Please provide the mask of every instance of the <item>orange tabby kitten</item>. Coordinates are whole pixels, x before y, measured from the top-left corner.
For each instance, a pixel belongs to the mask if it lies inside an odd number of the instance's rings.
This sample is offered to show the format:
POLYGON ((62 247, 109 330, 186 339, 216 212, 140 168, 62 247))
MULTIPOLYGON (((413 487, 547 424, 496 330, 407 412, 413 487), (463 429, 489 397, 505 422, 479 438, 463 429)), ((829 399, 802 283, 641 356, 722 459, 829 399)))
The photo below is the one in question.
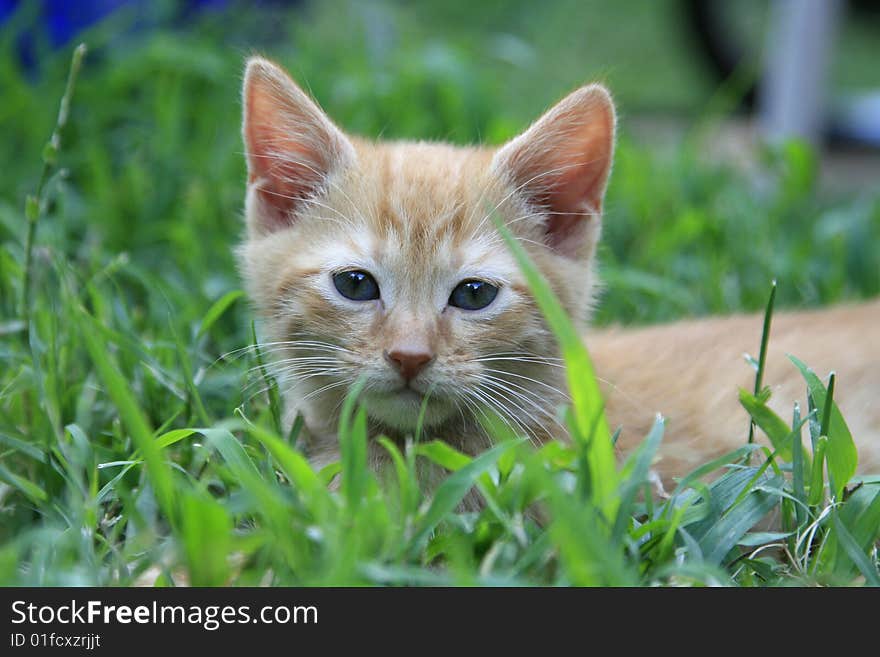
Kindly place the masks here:
MULTIPOLYGON (((566 399, 564 374, 555 341, 528 290, 523 276, 495 228, 492 215, 500 217, 530 254, 573 319, 585 329, 595 290, 594 266, 603 198, 613 156, 615 113, 608 91, 597 85, 584 86, 563 99, 522 134, 498 149, 422 142, 375 142, 345 135, 281 69, 265 59, 252 58, 245 73, 243 133, 247 154, 246 238, 239 251, 243 278, 263 324, 264 349, 271 352, 284 396, 287 423, 302 412, 308 456, 317 467, 338 459, 336 429, 343 398, 358 377, 365 377, 364 401, 373 435, 384 434, 400 441, 415 431, 421 405, 427 394, 423 438, 440 438, 471 454, 489 445, 477 418, 485 407, 496 410, 514 429, 538 442, 564 435, 556 410, 566 399)), ((741 354, 758 350, 760 317, 731 317, 630 331, 609 330, 587 333, 587 343, 606 391, 610 423, 624 426, 620 444, 625 451, 643 438, 656 411, 668 417, 667 433, 656 468, 668 479, 744 442, 749 422, 737 399, 737 385, 749 388, 752 375, 741 354)), ((767 374, 780 414, 790 415, 793 400, 803 398, 804 383, 782 353, 794 353, 822 373, 838 367, 837 398, 860 446, 863 470, 880 470, 880 335, 880 303, 778 317, 774 321, 767 374)), ((371 444, 371 459, 377 467, 386 456, 383 449, 371 444)))

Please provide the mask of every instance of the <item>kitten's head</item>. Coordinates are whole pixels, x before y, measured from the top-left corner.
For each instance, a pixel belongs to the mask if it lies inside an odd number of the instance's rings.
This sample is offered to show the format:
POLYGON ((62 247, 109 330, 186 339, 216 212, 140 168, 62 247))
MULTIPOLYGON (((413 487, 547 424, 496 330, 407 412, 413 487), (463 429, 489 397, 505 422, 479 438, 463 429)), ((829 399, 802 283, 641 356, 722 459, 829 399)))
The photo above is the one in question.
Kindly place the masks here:
POLYGON ((265 348, 276 354, 277 373, 291 411, 303 411, 307 421, 333 427, 342 397, 360 376, 367 380, 363 397, 371 420, 395 434, 414 430, 424 396, 428 394, 424 426, 471 419, 484 406, 493 407, 514 426, 529 433, 553 421, 554 407, 564 394, 557 347, 516 263, 496 229, 493 216, 500 218, 523 244, 575 321, 585 322, 593 294, 593 257, 600 230, 600 210, 612 159, 615 117, 610 97, 602 86, 584 86, 567 96, 518 137, 499 148, 464 148, 435 143, 370 142, 345 135, 279 67, 259 57, 249 60, 244 83, 244 136, 248 168, 246 207, 247 237, 239 251, 244 280, 264 324, 265 348))

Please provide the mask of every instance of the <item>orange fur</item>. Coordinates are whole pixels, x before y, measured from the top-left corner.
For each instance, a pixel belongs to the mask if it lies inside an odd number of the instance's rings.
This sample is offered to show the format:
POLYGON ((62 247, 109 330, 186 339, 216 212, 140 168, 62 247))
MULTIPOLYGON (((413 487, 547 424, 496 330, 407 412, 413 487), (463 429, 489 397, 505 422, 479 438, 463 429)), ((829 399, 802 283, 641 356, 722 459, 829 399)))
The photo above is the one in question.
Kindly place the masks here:
MULTIPOLYGON (((738 400, 738 387, 752 391, 755 372, 743 361, 745 352, 758 357, 763 315, 726 316, 637 329, 611 329, 589 333, 587 339, 598 376, 602 378, 607 411, 612 424, 624 426, 620 441, 623 452, 633 448, 648 431, 657 411, 666 416, 667 424, 657 470, 668 480, 746 443, 750 419, 738 400)), ((834 396, 858 446, 861 472, 880 473, 880 346, 876 328, 880 322, 880 301, 799 312, 777 313, 772 320, 764 381, 772 390, 770 405, 781 418, 790 420, 795 401, 806 415, 806 383, 787 355, 794 355, 813 369, 825 381, 832 370, 836 372, 834 396)), ((810 444, 804 427, 804 444, 810 444)))
MULTIPOLYGON (((608 92, 595 84, 577 90, 558 103, 524 133, 499 149, 457 147, 441 143, 377 142, 345 136, 279 67, 259 57, 249 61, 244 88, 244 136, 248 157, 247 237, 238 249, 243 277, 262 324, 263 347, 274 356, 275 372, 284 393, 287 423, 302 412, 310 458, 318 466, 338 458, 336 427, 343 398, 359 375, 366 378, 365 401, 372 433, 402 440, 414 431, 422 400, 428 395, 423 438, 440 438, 472 454, 489 444, 477 420, 482 406, 491 406, 516 430, 539 442, 563 434, 556 412, 567 396, 558 350, 517 266, 495 230, 493 215, 499 217, 521 241, 567 310, 584 331, 594 295, 594 260, 603 196, 612 161, 615 115, 608 92), (367 271, 377 282, 381 297, 364 302, 347 299, 334 288, 333 273, 350 270, 367 271), (449 303, 452 289, 465 280, 483 280, 498 288, 498 297, 483 309, 466 311, 449 303), (406 382, 388 354, 413 352, 429 364, 406 382)), ((657 468, 669 478, 743 442, 749 423, 736 398, 736 384, 749 387, 750 371, 740 355, 758 350, 760 317, 731 317, 627 331, 596 331, 586 335, 599 375, 606 383, 611 424, 624 426, 621 443, 625 451, 643 437, 656 411, 669 417, 667 438, 657 468)), ((774 398, 784 416, 802 389, 797 371, 780 354, 790 351, 820 371, 839 368, 838 398, 860 444, 863 466, 878 467, 880 361, 868 334, 880 320, 880 305, 876 304, 776 317, 766 382, 779 386, 774 398), (827 348, 842 340, 846 348, 827 348)), ((384 450, 370 447, 373 460, 383 460, 384 450)))

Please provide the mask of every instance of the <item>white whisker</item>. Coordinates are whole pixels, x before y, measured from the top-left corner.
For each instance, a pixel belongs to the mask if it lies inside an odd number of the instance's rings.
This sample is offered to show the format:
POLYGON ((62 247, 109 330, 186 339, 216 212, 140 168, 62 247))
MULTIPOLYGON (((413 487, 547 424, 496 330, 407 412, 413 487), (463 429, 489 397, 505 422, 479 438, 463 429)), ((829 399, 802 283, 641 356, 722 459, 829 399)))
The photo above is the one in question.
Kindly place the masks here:
MULTIPOLYGON (((494 374, 502 374, 506 376, 510 376, 536 384, 548 389, 566 399, 570 396, 564 391, 543 381, 530 377, 516 373, 497 369, 487 368, 482 371, 494 374)), ((517 385, 512 382, 507 381, 511 385, 517 385)), ((490 375, 485 375, 491 378, 497 378, 490 375)))
POLYGON ((561 428, 564 428, 556 416, 544 407, 533 400, 507 386, 508 382, 500 381, 496 379, 489 379, 483 378, 482 384, 493 389, 506 400, 518 408, 536 426, 543 428, 543 423, 536 418, 532 413, 518 404, 515 399, 530 406, 538 412, 551 420, 561 428))

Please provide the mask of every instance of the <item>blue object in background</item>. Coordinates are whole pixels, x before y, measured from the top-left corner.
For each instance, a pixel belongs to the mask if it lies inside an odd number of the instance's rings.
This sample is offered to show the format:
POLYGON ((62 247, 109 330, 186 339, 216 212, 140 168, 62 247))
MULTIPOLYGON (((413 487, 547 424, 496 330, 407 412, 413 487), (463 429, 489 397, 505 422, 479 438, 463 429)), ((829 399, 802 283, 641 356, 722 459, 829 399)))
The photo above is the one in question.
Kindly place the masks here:
MULTIPOLYGON (((156 23, 142 18, 155 12, 156 0, 0 0, 0 33, 7 28, 7 23, 20 11, 28 13, 28 23, 16 28, 18 32, 13 36, 18 58, 23 68, 33 75, 38 69, 38 48, 42 46, 56 50, 68 46, 80 33, 123 8, 130 9, 142 19, 136 20, 132 28, 135 32, 156 23)), ((175 3, 161 3, 160 8, 170 10, 170 18, 186 20, 201 9, 221 9, 231 4, 230 0, 179 0, 175 3)))
MULTIPOLYGON (((154 3, 149 0, 30 0, 40 5, 40 23, 51 46, 57 48, 66 45, 80 32, 103 19, 122 7, 148 7, 154 3)), ((183 13, 203 8, 221 8, 229 4, 228 0, 181 0, 177 4, 179 10, 183 13)), ((19 9, 26 0, 0 0, 0 28, 19 9)))
MULTIPOLYGON (((97 22, 120 7, 132 2, 128 0, 42 0, 41 22, 51 45, 57 47, 64 45, 83 29, 97 22)), ((4 22, 21 6, 21 0, 0 0, 0 23, 4 22)))

